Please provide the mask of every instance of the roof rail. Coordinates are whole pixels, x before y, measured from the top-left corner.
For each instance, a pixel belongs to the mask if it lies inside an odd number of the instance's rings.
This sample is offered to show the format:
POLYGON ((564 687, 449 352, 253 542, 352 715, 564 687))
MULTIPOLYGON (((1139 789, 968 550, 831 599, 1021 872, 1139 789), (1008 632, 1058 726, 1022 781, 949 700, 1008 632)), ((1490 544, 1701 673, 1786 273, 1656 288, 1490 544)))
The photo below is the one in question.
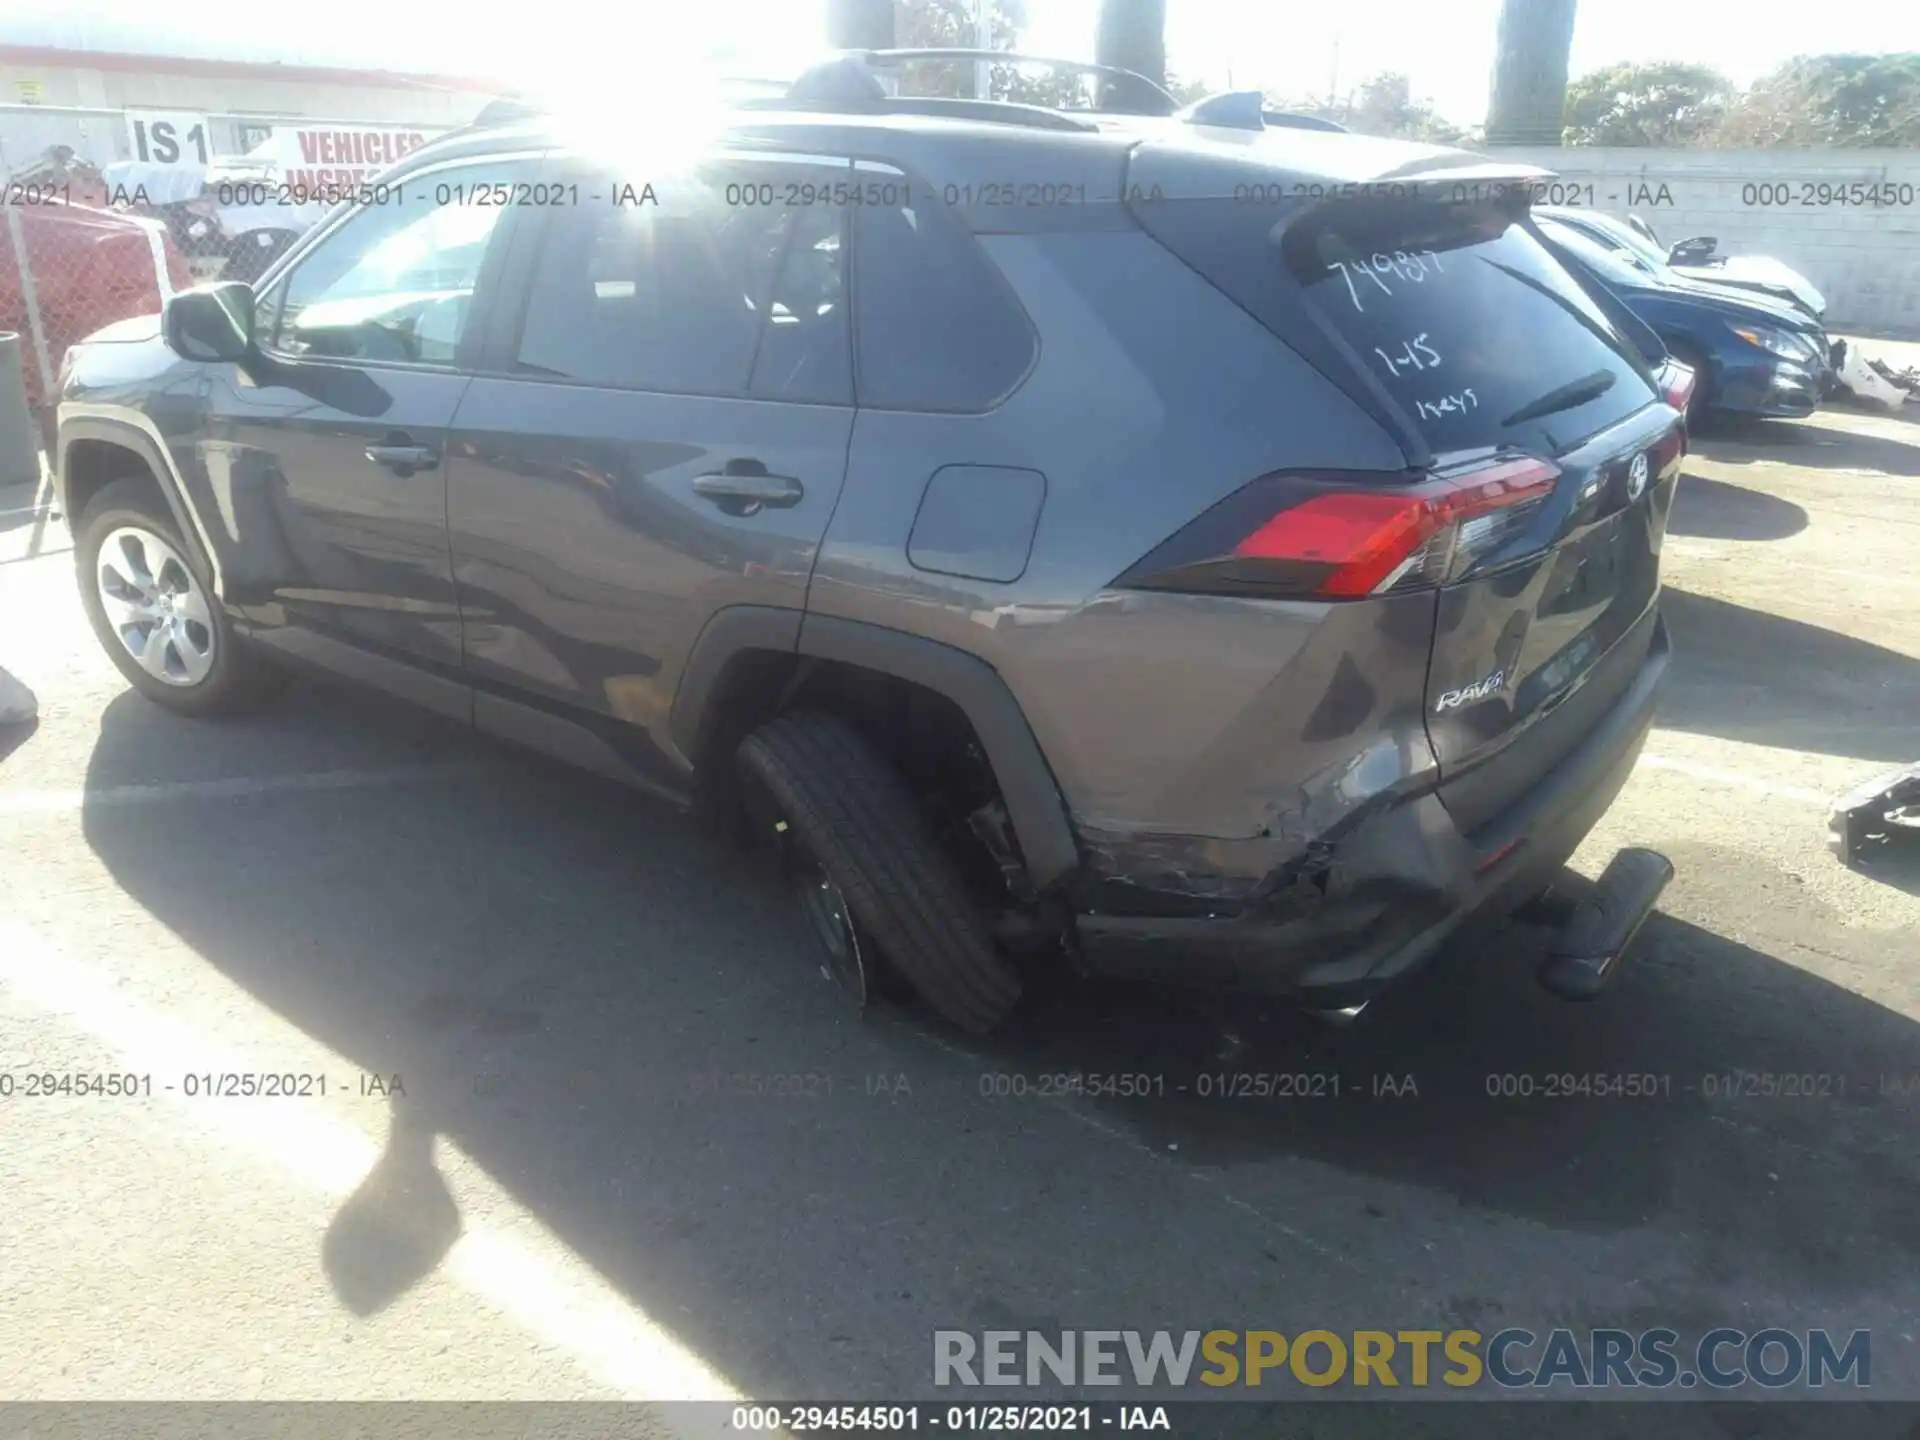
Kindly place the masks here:
POLYGON ((1086 114, 1020 102, 941 97, 892 97, 886 105, 887 112, 1015 124, 1058 131, 1098 133, 1101 127, 1086 114))
POLYGON ((893 65, 925 60, 982 61, 1010 64, 1039 64, 1067 73, 1096 75, 1104 78, 1124 81, 1140 90, 1144 99, 1153 107, 1148 113, 1170 115, 1180 108, 1177 99, 1161 85, 1141 73, 1120 67, 1015 51, 954 47, 928 47, 912 49, 891 49, 862 52, 870 64, 893 65))
POLYGON ((510 93, 498 97, 482 106, 473 118, 464 124, 440 133, 432 138, 437 142, 471 135, 481 131, 502 127, 541 117, 546 114, 544 109, 516 93, 510 93))
POLYGON ((889 97, 886 88, 874 74, 863 52, 847 52, 809 67, 794 80, 782 98, 773 107, 830 111, 877 111, 884 108, 889 97))
MULTIPOLYGON (((1274 126, 1342 131, 1346 127, 1320 117, 1268 109, 1260 91, 1221 92, 1183 108, 1172 94, 1146 76, 1120 67, 1012 51, 955 47, 840 51, 802 71, 791 83, 757 77, 723 77, 721 85, 765 90, 731 102, 747 110, 807 110, 831 113, 916 114, 1075 131, 1099 130, 1093 115, 1118 113, 1177 117, 1190 123, 1253 130, 1274 126), (1133 105, 1109 103, 1086 113, 1006 100, 892 94, 878 73, 911 63, 940 60, 1043 65, 1068 73, 1092 75, 1121 82, 1133 92, 1133 105)), ((549 109, 523 94, 509 92, 485 104, 471 122, 446 134, 456 136, 548 117, 549 109)))
POLYGON ((1101 127, 1085 114, 1008 101, 984 101, 961 97, 919 97, 883 96, 877 101, 865 96, 842 97, 827 91, 803 92, 800 98, 751 98, 736 102, 736 109, 750 111, 780 111, 813 110, 829 113, 861 113, 899 115, 919 115, 1013 125, 1066 132, 1097 133, 1101 127))
POLYGON ((543 107, 517 93, 508 93, 488 102, 480 110, 466 128, 479 129, 509 125, 541 117, 546 113, 543 107))
MULTIPOLYGON (((918 113, 958 113, 922 108, 922 102, 944 97, 898 97, 890 95, 876 72, 892 70, 919 61, 979 62, 1045 65, 1064 72, 1095 75, 1125 83, 1133 103, 1124 108, 1109 103, 1107 111, 1169 116, 1179 110, 1179 101, 1148 77, 1119 67, 1002 50, 947 47, 843 51, 803 72, 787 93, 787 108, 918 113)), ((973 106, 1013 106, 1012 114, 977 113, 976 117, 1048 125, 1036 112, 1055 117, 1062 113, 1044 107, 974 98, 973 106)))

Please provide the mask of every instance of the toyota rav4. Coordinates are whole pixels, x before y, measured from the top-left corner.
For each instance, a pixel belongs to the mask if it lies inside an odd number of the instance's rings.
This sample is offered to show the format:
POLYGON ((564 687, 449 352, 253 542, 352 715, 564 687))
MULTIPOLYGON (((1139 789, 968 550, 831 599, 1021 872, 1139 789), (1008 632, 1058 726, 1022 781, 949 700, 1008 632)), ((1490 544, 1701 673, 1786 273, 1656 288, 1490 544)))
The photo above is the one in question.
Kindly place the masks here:
MULTIPOLYGON (((1647 734, 1670 649, 1658 608, 1660 548, 1687 438, 1675 395, 1532 230, 1526 195, 1540 172, 1464 152, 1272 123, 1252 94, 1086 112, 890 94, 884 52, 830 61, 777 97, 733 107, 705 146, 637 137, 625 157, 574 146, 548 118, 504 114, 425 147, 311 232, 255 283, 206 286, 77 347, 63 374, 58 469, 84 603, 104 649, 138 691, 186 715, 210 715, 262 699, 289 661, 345 673, 716 817, 779 854, 830 965, 861 996, 884 973, 961 1027, 988 1029, 1013 1007, 1032 964, 1289 993, 1317 1012, 1349 1014, 1429 958, 1464 922, 1537 900, 1620 789, 1647 734)), ((1562 920, 1540 975, 1560 995, 1594 994, 1672 872, 1652 851, 1625 850, 1562 920)))

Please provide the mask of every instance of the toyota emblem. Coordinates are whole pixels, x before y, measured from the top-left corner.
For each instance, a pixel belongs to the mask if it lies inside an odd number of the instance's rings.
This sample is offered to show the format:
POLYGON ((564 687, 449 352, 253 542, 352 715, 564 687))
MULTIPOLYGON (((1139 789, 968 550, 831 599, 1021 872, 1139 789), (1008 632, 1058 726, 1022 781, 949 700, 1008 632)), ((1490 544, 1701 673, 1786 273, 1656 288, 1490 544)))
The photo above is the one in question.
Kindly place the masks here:
POLYGON ((1646 455, 1642 453, 1634 456, 1630 464, 1627 481, 1627 496, 1630 502, 1637 501, 1646 491, 1649 480, 1649 467, 1646 455))

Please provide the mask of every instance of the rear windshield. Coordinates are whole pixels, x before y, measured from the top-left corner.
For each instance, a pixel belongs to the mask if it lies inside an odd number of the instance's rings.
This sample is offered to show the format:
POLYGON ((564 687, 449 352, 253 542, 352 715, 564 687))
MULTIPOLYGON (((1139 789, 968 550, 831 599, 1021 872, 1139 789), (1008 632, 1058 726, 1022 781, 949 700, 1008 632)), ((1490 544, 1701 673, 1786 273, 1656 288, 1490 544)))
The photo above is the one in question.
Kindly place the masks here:
POLYGON ((1506 444, 1549 455, 1559 454, 1658 398, 1634 346, 1523 223, 1524 208, 1514 203, 1426 203, 1402 199, 1361 198, 1321 204, 1289 214, 1282 208, 1204 200, 1138 206, 1134 213, 1144 227, 1373 410, 1380 405, 1353 367, 1362 368, 1435 453, 1506 444), (1329 330, 1344 343, 1345 355, 1326 338, 1329 330))
POLYGON ((1557 454, 1657 398, 1627 340, 1566 270, 1508 211, 1487 206, 1364 202, 1329 206, 1303 217, 1283 233, 1284 261, 1311 307, 1348 343, 1437 452, 1504 443, 1557 454))

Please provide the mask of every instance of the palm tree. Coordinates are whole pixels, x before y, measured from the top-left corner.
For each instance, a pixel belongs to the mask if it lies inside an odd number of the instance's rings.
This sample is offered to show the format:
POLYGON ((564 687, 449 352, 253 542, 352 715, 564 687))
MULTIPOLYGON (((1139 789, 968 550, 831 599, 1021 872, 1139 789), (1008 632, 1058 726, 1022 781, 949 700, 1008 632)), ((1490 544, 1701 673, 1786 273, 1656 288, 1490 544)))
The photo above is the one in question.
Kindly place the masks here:
POLYGON ((1096 43, 1096 59, 1099 63, 1118 66, 1144 75, 1158 84, 1164 84, 1166 76, 1165 37, 1166 0, 1102 0, 1096 43))
POLYGON ((894 0, 829 0, 827 18, 829 45, 836 49, 889 49, 895 44, 894 0))
POLYGON ((1561 142, 1570 54, 1577 0, 1504 0, 1498 25, 1490 107, 1486 127, 1487 144, 1557 145, 1561 142))

